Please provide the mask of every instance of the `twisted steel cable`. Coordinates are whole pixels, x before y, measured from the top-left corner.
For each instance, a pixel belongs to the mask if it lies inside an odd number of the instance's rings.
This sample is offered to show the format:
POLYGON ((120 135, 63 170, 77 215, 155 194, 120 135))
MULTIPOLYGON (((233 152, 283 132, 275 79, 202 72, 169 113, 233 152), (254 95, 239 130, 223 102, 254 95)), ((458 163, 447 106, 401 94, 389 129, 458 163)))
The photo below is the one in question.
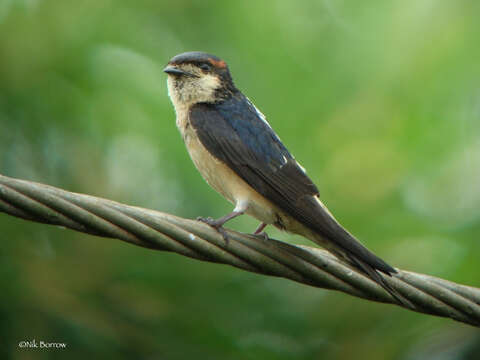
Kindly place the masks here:
POLYGON ((373 301, 395 304, 413 311, 449 318, 475 326, 480 327, 480 289, 462 285, 426 275, 397 269, 398 273, 391 277, 381 274, 387 283, 411 303, 401 304, 381 287, 354 268, 342 262, 326 251, 313 247, 294 245, 228 230, 228 242, 216 231, 204 223, 181 218, 161 212, 126 205, 96 197, 70 192, 42 184, 0 176, 0 212, 32 221, 57 225, 93 235, 118 239, 140 246, 162 251, 169 251, 200 260, 226 264, 255 273, 286 278, 312 286, 339 291, 373 301))

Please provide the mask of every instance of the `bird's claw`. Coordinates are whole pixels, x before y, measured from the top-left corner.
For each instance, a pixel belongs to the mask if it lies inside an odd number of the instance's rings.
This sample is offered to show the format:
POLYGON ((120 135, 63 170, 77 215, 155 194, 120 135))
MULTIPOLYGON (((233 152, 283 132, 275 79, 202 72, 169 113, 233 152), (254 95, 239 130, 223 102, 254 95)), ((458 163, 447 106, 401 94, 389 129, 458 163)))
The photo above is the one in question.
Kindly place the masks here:
POLYGON ((229 240, 228 235, 226 231, 223 227, 223 223, 219 222, 219 221, 214 219, 211 217, 197 217, 197 221, 199 221, 205 223, 215 229, 220 233, 227 244, 229 240))
POLYGON ((214 219, 211 217, 197 217, 196 220, 199 221, 203 222, 213 227, 215 226, 215 219, 214 219))
POLYGON ((265 232, 259 232, 261 233, 257 233, 253 234, 254 236, 263 240, 266 241, 270 240, 270 239, 267 233, 265 232))

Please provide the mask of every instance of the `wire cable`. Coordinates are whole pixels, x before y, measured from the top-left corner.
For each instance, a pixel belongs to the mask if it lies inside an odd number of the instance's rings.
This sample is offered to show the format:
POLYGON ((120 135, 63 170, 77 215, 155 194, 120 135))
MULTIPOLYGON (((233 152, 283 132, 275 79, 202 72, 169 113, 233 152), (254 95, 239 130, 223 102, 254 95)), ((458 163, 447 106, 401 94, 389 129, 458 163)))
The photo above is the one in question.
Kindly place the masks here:
POLYGON ((136 245, 156 250, 174 252, 194 259, 230 265, 251 272, 285 278, 308 285, 342 292, 372 301, 395 304, 413 311, 449 318, 475 326, 480 328, 480 289, 459 284, 427 275, 397 269, 398 273, 391 277, 380 274, 388 284, 412 304, 401 304, 380 286, 355 269, 324 250, 314 247, 294 245, 279 241, 227 230, 228 240, 209 226, 203 223, 152 210, 126 205, 105 199, 67 191, 50 186, 0 175, 0 212, 31 221, 60 226, 92 235, 118 239, 136 245))

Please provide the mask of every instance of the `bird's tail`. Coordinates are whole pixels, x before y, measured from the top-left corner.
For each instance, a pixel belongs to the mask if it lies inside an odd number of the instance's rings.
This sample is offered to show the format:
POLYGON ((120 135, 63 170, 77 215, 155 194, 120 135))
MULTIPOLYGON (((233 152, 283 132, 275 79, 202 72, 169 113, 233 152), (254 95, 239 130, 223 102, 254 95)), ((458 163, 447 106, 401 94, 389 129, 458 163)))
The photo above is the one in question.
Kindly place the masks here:
MULTIPOLYGON (((341 247, 338 251, 333 251, 336 256, 346 261, 350 264, 379 285, 384 289, 396 300, 401 304, 414 309, 415 306, 388 283, 381 273, 382 273, 390 277, 398 271, 369 250, 359 241, 339 224, 338 225, 343 231, 338 232, 344 237, 348 239, 348 248, 341 247)), ((336 241, 332 243, 338 243, 338 237, 336 241)))
POLYGON ((372 252, 337 222, 332 216, 333 221, 330 224, 330 236, 319 236, 318 232, 314 235, 315 239, 310 239, 325 247, 340 259, 345 261, 386 290, 395 300, 404 305, 413 308, 414 305, 393 288, 380 273, 390 276, 398 271, 372 252))
POLYGON ((397 301, 409 307, 414 307, 411 303, 395 290, 386 280, 381 273, 391 276, 397 272, 395 269, 368 249, 342 226, 334 217, 317 196, 315 197, 305 197, 298 200, 296 205, 303 210, 297 214, 301 224, 306 227, 306 231, 297 232, 303 235, 334 253, 339 258, 344 260, 360 271, 383 288, 397 301))
MULTIPOLYGON (((379 271, 389 276, 397 272, 393 267, 392 270, 394 271, 387 272, 383 270, 375 268, 371 265, 362 260, 357 258, 355 255, 348 254, 346 255, 348 262, 358 269, 372 280, 378 284, 384 289, 396 300, 400 303, 408 307, 414 308, 414 305, 396 290, 383 278, 379 271)), ((388 267, 389 265, 384 262, 388 267)), ((382 262, 384 261, 380 259, 382 262)))

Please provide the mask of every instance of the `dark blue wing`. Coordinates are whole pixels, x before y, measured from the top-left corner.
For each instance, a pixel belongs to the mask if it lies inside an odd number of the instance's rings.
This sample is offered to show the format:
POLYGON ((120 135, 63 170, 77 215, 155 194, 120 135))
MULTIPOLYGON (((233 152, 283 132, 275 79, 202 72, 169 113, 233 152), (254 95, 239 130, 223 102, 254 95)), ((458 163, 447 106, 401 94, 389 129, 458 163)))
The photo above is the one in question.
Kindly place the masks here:
POLYGON ((217 104, 202 103, 192 106, 189 116, 190 122, 201 142, 212 155, 223 162, 255 190, 292 217, 309 228, 376 268, 387 273, 396 271, 368 250, 340 225, 326 210, 321 207, 315 197, 318 193, 318 189, 305 173, 282 143, 278 137, 246 97, 241 94, 236 94, 230 99, 217 104))
POLYGON ((272 171, 280 170, 283 164, 294 159, 275 133, 271 128, 262 115, 247 98, 240 95, 220 104, 215 105, 215 109, 219 114, 230 126, 243 143, 258 160, 269 166, 272 171))
POLYGON ((318 189, 300 167, 278 137, 252 104, 242 95, 238 95, 220 104, 210 104, 204 103, 193 106, 190 113, 190 122, 203 145, 216 157, 225 163, 252 187, 261 194, 278 206, 283 209, 290 203, 304 197, 318 194, 318 189))
POLYGON ((250 102, 240 94, 220 104, 213 104, 203 103, 194 105, 191 109, 189 114, 190 122, 201 142, 211 154, 226 164, 238 175, 254 189, 278 207, 302 223, 334 241, 339 231, 344 230, 329 213, 320 208, 314 197, 319 193, 317 188, 282 143, 278 137, 250 102))

